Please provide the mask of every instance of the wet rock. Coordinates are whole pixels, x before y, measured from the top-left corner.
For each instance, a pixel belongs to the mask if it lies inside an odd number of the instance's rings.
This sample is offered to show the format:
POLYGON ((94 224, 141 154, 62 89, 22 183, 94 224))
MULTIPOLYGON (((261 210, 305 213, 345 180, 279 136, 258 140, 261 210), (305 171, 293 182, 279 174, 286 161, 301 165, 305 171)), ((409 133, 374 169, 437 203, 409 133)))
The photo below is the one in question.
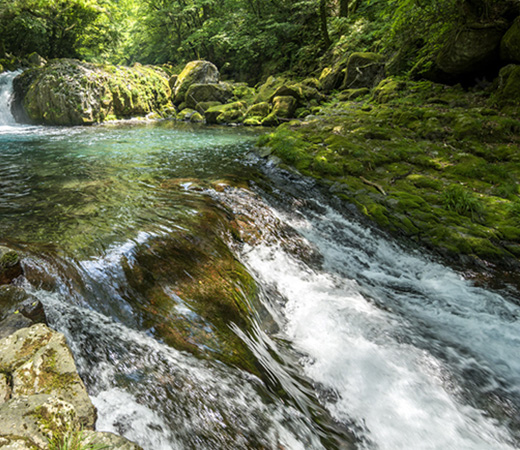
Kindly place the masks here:
POLYGON ((488 69, 490 64, 498 58, 498 52, 500 44, 504 31, 502 24, 474 24, 460 29, 456 29, 440 51, 436 59, 437 66, 443 73, 456 78, 463 75, 475 75, 488 69))
POLYGON ((17 331, 31 326, 33 325, 33 322, 29 319, 18 313, 16 314, 12 314, 7 317, 0 322, 0 340, 11 335, 17 331))
POLYGON ((136 65, 132 67, 92 64, 70 59, 60 59, 52 61, 43 67, 27 70, 13 81, 14 95, 12 111, 17 121, 24 122, 57 125, 75 125, 90 124, 111 119, 145 116, 150 113, 169 106, 170 92, 167 74, 158 68, 136 65))
POLYGON ((227 84, 222 83, 220 84, 194 84, 190 86, 186 92, 185 101, 188 108, 197 109, 199 104, 203 102, 211 102, 226 103, 233 97, 233 93, 231 89, 227 84))
POLYGON ((501 41, 500 48, 500 55, 503 60, 507 62, 520 63, 520 16, 508 30, 503 37, 501 41))
POLYGON ((367 88, 361 88, 357 89, 348 89, 340 93, 339 97, 338 97, 340 101, 346 101, 355 100, 364 96, 368 94, 371 91, 367 88))
POLYGON ((194 84, 215 84, 219 82, 220 76, 219 72, 216 66, 210 62, 201 60, 193 61, 187 64, 176 80, 172 94, 172 97, 175 104, 179 104, 186 101, 186 95, 190 87, 194 84))
POLYGON ((1 319, 11 312, 14 312, 14 309, 25 300, 29 297, 25 290, 23 288, 13 285, 2 285, 0 288, 0 319, 1 319))
POLYGON ((351 54, 348 60, 347 66, 343 83, 340 89, 354 89, 366 87, 371 88, 380 80, 384 71, 384 65, 383 58, 381 55, 374 53, 356 53, 351 54))
POLYGON ((6 338, 0 340, 0 372, 9 374, 12 378, 12 398, 28 397, 40 394, 49 394, 71 404, 74 409, 80 423, 85 427, 93 428, 96 418, 96 411, 77 372, 74 361, 63 334, 53 331, 41 323, 18 331, 6 338))
POLYGON ((12 281, 23 273, 21 263, 21 259, 18 253, 9 249, 5 247, 0 246, 0 285, 5 284, 11 283, 12 281))

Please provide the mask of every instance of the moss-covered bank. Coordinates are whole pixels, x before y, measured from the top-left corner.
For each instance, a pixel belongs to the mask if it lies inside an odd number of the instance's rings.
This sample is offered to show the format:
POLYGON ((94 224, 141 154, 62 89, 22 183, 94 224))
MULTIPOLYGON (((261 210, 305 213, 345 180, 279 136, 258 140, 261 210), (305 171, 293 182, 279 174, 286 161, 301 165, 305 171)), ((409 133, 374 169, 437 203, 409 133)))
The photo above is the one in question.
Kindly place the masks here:
POLYGON ((282 125, 273 132, 261 138, 260 145, 268 148, 263 154, 271 152, 286 164, 322 181, 333 194, 355 204, 363 214, 385 229, 397 234, 407 236, 446 255, 467 260, 518 265, 520 253, 520 203, 518 184, 520 173, 520 124, 518 106, 509 106, 502 110, 496 105, 501 99, 485 91, 466 92, 459 86, 451 87, 426 81, 416 82, 390 78, 384 80, 372 90, 365 89, 361 97, 349 100, 355 92, 347 91, 337 94, 315 115, 309 116, 303 121, 293 121, 282 125))

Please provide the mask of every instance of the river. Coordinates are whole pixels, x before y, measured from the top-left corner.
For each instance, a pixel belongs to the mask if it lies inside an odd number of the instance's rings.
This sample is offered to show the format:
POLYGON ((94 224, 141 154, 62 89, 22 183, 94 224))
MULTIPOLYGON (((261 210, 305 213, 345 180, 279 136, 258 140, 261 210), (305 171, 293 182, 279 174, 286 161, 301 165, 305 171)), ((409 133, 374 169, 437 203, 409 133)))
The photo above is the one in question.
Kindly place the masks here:
POLYGON ((0 74, 0 242, 24 253, 25 278, 19 282, 44 303, 51 325, 66 335, 81 375, 98 410, 97 430, 120 433, 147 449, 514 449, 520 447, 520 297, 515 287, 500 290, 478 285, 422 249, 394 240, 368 225, 350 207, 325 196, 313 182, 276 167, 251 153, 258 134, 243 128, 208 127, 170 122, 127 121, 103 126, 63 128, 18 125, 10 115, 8 106, 14 73, 0 74))

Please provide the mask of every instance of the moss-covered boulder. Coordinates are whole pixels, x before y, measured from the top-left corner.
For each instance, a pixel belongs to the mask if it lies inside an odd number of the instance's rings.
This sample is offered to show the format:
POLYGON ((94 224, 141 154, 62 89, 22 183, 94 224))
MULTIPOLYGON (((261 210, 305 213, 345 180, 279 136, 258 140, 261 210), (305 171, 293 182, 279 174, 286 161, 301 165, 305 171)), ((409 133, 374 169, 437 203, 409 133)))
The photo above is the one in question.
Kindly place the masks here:
POLYGON ((343 82, 341 89, 354 89, 366 87, 371 88, 381 79, 384 71, 384 64, 383 57, 379 54, 367 52, 363 53, 356 52, 351 54, 348 61, 343 82))
POLYGON ((205 102, 210 102, 227 103, 233 96, 233 92, 230 86, 225 83, 220 83, 218 84, 192 84, 188 89, 185 96, 185 103, 188 108, 198 109, 198 104, 205 102))
POLYGON ((263 84, 258 87, 258 92, 254 100, 254 103, 271 102, 276 91, 279 88, 285 84, 286 80, 282 77, 278 77, 270 76, 263 84))
POLYGON ((218 124, 241 123, 244 119, 246 111, 247 106, 245 102, 236 102, 217 106, 212 107, 205 111, 205 119, 208 124, 218 124))
POLYGON ((0 285, 10 283, 16 278, 22 274, 21 258, 18 253, 9 249, 5 247, 0 246, 0 285))
POLYGON ((189 88, 194 84, 215 84, 219 82, 220 76, 219 72, 216 66, 210 62, 202 60, 198 60, 188 63, 176 79, 172 94, 172 97, 175 104, 179 104, 186 101, 186 94, 189 88))
POLYGON ((43 67, 28 70, 14 79, 14 98, 12 108, 13 114, 18 121, 23 122, 57 125, 78 125, 102 122, 111 118, 127 118, 146 115, 154 111, 159 111, 169 105, 170 90, 166 73, 157 68, 138 65, 126 67, 86 63, 70 59, 52 60, 43 67))
POLYGON ((294 97, 290 96, 278 96, 273 99, 273 113, 279 118, 293 118, 296 110, 297 105, 297 101, 294 97))
POLYGON ((520 65, 515 65, 511 64, 501 69, 498 78, 498 89, 493 98, 494 101, 501 106, 511 105, 512 106, 520 106, 520 65))
POLYGON ((204 122, 204 117, 197 111, 193 109, 189 108, 184 108, 184 109, 180 111, 177 115, 177 119, 179 120, 186 121, 194 123, 200 123, 204 122))
POLYGON ((253 105, 247 110, 246 115, 247 118, 251 118, 254 117, 262 119, 266 117, 270 113, 271 107, 268 102, 262 102, 253 105))
POLYGON ((503 60, 509 62, 520 63, 520 16, 508 30, 501 40, 500 49, 500 55, 503 60))
POLYGON ((443 73, 456 79, 461 76, 477 74, 486 70, 489 68, 489 64, 498 59, 499 48, 502 37, 505 31, 501 23, 495 24, 496 23, 486 24, 478 23, 466 26, 462 29, 458 28, 454 29, 451 35, 439 52, 436 58, 436 65, 443 73))
POLYGON ((319 77, 319 81, 321 88, 322 92, 328 93, 340 87, 344 78, 343 68, 339 66, 332 67, 327 67, 323 69, 319 77))

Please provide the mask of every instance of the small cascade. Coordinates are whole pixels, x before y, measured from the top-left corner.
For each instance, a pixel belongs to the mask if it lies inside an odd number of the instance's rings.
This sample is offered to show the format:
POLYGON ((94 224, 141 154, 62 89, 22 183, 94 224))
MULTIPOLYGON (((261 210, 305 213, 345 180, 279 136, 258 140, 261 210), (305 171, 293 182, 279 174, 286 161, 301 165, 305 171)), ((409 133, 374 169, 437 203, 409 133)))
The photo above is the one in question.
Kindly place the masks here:
POLYGON ((4 72, 0 74, 0 127, 7 126, 12 126, 17 124, 11 112, 11 105, 13 90, 13 81, 15 77, 21 73, 21 71, 15 71, 13 72, 4 72))

